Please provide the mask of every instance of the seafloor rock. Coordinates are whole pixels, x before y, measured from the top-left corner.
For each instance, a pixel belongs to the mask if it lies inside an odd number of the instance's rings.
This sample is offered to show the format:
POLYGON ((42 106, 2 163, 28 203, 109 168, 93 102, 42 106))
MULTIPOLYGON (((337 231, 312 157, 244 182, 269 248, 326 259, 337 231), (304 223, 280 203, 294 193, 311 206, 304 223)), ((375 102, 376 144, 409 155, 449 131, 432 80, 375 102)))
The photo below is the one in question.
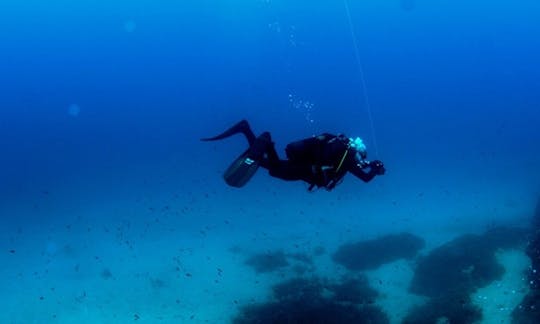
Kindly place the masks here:
POLYGON ((540 290, 535 289, 528 293, 518 307, 515 308, 512 313, 512 323, 521 324, 535 324, 539 323, 540 315, 540 290))
POLYGON ((373 299, 376 294, 367 284, 367 279, 348 279, 336 284, 331 284, 318 278, 295 278, 274 286, 273 291, 275 300, 262 304, 253 304, 242 307, 240 313, 232 322, 237 324, 252 323, 268 324, 281 323, 311 323, 315 324, 322 323, 350 323, 360 324, 364 323, 377 324, 389 323, 387 316, 377 307, 365 302, 373 299))
POLYGON ((539 198, 537 205, 535 213, 532 224, 532 232, 527 248, 527 253, 530 258, 532 263, 531 270, 529 274, 529 278, 531 282, 531 289, 540 290, 540 200, 539 198))
POLYGON ((538 199, 538 200, 535 212, 533 219, 533 227, 538 230, 540 230, 540 199, 538 199))
POLYGON ((314 270, 314 265, 312 256, 304 253, 286 253, 280 249, 276 251, 269 251, 262 253, 256 253, 247 258, 246 264, 254 268, 257 273, 268 273, 283 269, 290 266, 295 273, 299 274, 303 274, 314 270))
POLYGON ((471 303, 468 296, 462 296, 450 294, 434 298, 433 298, 423 305, 413 308, 402 322, 404 324, 424 324, 447 323, 475 323, 482 319, 481 310, 471 303))
POLYGON ((419 259, 412 282, 409 289, 412 293, 432 297, 439 297, 447 295, 462 295, 464 291, 465 296, 471 291, 478 288, 483 287, 502 276, 504 272, 504 268, 498 263, 495 257, 493 247, 483 240, 483 236, 471 235, 465 235, 454 240, 440 247, 435 249, 428 255, 419 259))
POLYGON ((420 238, 408 233, 389 235, 377 239, 342 245, 333 256, 333 260, 351 270, 365 270, 374 269, 384 264, 392 262, 401 259, 409 259, 415 257, 418 251, 425 246, 425 242, 420 238))
POLYGON ((531 238, 527 246, 526 252, 531 260, 531 266, 530 270, 528 274, 528 278, 530 283, 530 289, 540 291, 540 227, 534 233, 531 238))
POLYGON ((512 319, 514 323, 533 324, 538 323, 540 318, 540 200, 539 198, 536 208, 536 210, 531 223, 531 229, 529 235, 529 241, 527 245, 526 252, 531 260, 531 267, 528 272, 527 276, 529 283, 530 292, 525 297, 518 307, 515 308, 512 313, 512 319))
POLYGON ((246 264, 253 267, 257 273, 262 273, 271 272, 285 267, 289 265, 285 253, 282 251, 272 251, 274 252, 269 252, 257 254, 253 255, 246 260, 246 264))
POLYGON ((340 283, 332 285, 329 289, 333 292, 334 299, 338 302, 344 302, 358 304, 373 304, 378 294, 377 292, 369 286, 367 278, 363 277, 345 279, 340 283))
POLYGON ((486 286, 495 280, 500 279, 504 273, 504 269, 497 261, 495 254, 498 248, 514 248, 525 244, 524 239, 525 230, 510 228, 497 228, 491 230, 483 235, 464 235, 433 250, 426 256, 419 258, 409 289, 412 293, 432 297, 427 303, 413 309, 406 317, 405 323, 435 323, 439 321, 446 321, 450 323, 473 323, 481 319, 481 311, 471 303, 470 294, 477 289, 486 286))
POLYGON ((274 297, 281 301, 293 300, 314 299, 318 298, 321 294, 324 288, 324 284, 320 279, 316 278, 309 279, 305 278, 294 278, 276 285, 272 288, 274 297))

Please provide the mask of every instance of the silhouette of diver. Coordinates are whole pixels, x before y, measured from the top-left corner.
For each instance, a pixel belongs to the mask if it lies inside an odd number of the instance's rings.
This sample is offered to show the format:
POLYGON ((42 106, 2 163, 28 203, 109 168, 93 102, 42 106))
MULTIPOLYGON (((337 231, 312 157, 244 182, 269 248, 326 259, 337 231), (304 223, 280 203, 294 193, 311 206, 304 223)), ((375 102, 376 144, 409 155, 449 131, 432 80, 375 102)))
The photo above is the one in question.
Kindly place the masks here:
POLYGON ((367 154, 365 146, 360 138, 352 139, 342 134, 336 135, 326 133, 291 143, 286 146, 287 160, 280 159, 276 151, 269 132, 265 132, 256 138, 249 124, 246 120, 242 120, 224 132, 216 136, 202 139, 202 141, 214 141, 224 139, 239 133, 245 135, 250 147, 234 161, 225 172, 224 179, 232 187, 243 187, 260 167, 266 168, 271 176, 285 180, 303 180, 310 185, 309 192, 316 188, 324 188, 329 191, 341 182, 346 173, 349 172, 365 182, 371 181, 375 176, 385 174, 385 169, 383 164, 380 160, 366 161, 367 154))

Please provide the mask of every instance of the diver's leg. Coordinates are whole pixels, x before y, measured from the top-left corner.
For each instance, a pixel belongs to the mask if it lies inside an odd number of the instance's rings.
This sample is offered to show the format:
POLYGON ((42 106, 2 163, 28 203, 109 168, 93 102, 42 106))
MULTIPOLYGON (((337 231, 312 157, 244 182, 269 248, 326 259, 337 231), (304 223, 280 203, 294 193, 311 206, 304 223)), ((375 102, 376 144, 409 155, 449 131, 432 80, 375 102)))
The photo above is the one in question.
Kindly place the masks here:
POLYGON ((256 143, 259 144, 252 147, 259 155, 264 157, 260 161, 260 166, 268 170, 271 176, 277 178, 284 180, 300 180, 304 178, 306 173, 303 166, 299 165, 288 160, 281 160, 278 155, 269 133, 267 131, 257 138, 256 143))
POLYGON ((266 159, 268 147, 272 144, 269 132, 265 132, 255 139, 252 145, 231 164, 224 174, 224 178, 227 184, 234 187, 243 187, 252 177, 254 175, 264 159, 266 159))
MULTIPOLYGON (((288 160, 280 160, 276 163, 269 164, 267 168, 271 176, 277 178, 284 180, 290 181, 297 180, 305 180, 307 177, 307 170, 305 166, 299 165, 288 160)), ((262 167, 265 167, 265 164, 261 164, 262 167)))
POLYGON ((266 155, 268 155, 269 151, 273 150, 276 155, 273 142, 272 143, 271 137, 269 132, 264 132, 254 140, 250 147, 249 151, 248 156, 254 160, 261 161, 266 158, 266 155))
POLYGON ((249 150, 248 156, 252 157, 251 158, 261 162, 261 166, 268 169, 271 164, 277 164, 279 161, 279 157, 275 149, 274 143, 269 132, 264 132, 255 139, 249 150))
MULTIPOLYGON (((268 170, 271 176, 285 180, 300 180, 305 178, 305 167, 287 160, 280 160, 269 132, 265 132, 255 138, 249 149, 238 158, 225 173, 225 179, 229 185, 236 187, 241 187, 247 183, 259 166, 268 170)), ((221 134, 217 137, 223 138, 221 134)))
POLYGON ((274 141, 273 143, 270 139, 270 142, 267 147, 266 152, 267 156, 267 160, 269 164, 273 164, 274 165, 279 164, 280 160, 275 148, 274 141))
POLYGON ((213 141, 223 139, 239 133, 244 134, 250 146, 253 146, 256 140, 256 138, 253 132, 250 127, 249 123, 245 120, 241 120, 241 121, 231 127, 224 132, 214 137, 200 139, 203 141, 213 141))

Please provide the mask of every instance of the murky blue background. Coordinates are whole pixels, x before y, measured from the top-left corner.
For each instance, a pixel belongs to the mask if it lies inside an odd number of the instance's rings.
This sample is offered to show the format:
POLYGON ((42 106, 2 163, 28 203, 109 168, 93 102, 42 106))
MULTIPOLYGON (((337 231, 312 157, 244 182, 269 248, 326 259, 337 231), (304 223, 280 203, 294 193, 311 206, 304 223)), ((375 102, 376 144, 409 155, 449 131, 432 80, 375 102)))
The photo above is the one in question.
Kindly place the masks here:
MULTIPOLYGON (((169 205, 168 223, 158 230, 148 225, 145 234, 163 238, 166 226, 193 234, 224 219, 241 224, 242 233, 254 232, 274 221, 293 233, 301 220, 326 219, 346 226, 371 215, 367 224, 357 225, 372 235, 385 232, 386 226, 411 230, 423 225, 426 232, 451 224, 464 232, 495 222, 519 222, 529 217, 539 189, 540 141, 540 1, 479 0, 429 1, 415 0, 349 1, 350 22, 344 1, 235 0, 75 1, 7 1, 0 2, 0 219, 4 250, 21 249, 31 253, 5 271, 13 276, 30 261, 32 271, 45 271, 35 256, 72 242, 94 230, 89 242, 102 241, 95 229, 126 220, 143 224, 169 205), (304 185, 271 179, 263 169, 242 191, 226 187, 220 175, 230 162, 246 148, 241 137, 217 143, 200 143, 199 138, 217 133, 244 117, 250 121, 255 132, 270 131, 281 154, 286 143, 322 132, 344 133, 364 138, 371 158, 384 160, 388 173, 367 185, 350 176, 333 193, 306 194, 304 185), (68 225, 79 224, 79 232, 71 238, 68 225), (182 207, 189 211, 188 217, 177 216, 182 207), (320 209, 320 202, 339 208, 320 209), (455 217, 466 221, 457 227, 455 217), (356 41, 360 60, 354 55, 356 41), (262 212, 259 221, 251 216, 262 212), (363 67, 364 88, 359 63, 363 67)), ((166 241, 173 245, 178 236, 172 234, 166 241)), ((227 241, 231 233, 225 228, 221 233, 227 241)), ((145 237, 135 235, 131 240, 144 242, 145 237)), ((91 243, 79 255, 96 254, 88 250, 91 243)))

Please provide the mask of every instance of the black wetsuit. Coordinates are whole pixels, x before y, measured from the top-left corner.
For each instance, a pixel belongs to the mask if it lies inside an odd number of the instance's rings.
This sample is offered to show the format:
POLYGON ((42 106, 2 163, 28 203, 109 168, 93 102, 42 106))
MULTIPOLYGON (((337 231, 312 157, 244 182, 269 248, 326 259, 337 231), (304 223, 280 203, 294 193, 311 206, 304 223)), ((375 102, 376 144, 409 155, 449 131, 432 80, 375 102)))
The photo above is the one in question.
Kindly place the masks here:
POLYGON ((375 169, 369 167, 367 163, 361 165, 355 158, 355 153, 348 145, 344 138, 326 133, 318 136, 309 138, 288 144, 286 150, 287 160, 282 160, 277 157, 273 143, 269 147, 267 157, 261 165, 269 170, 269 175, 286 180, 302 180, 313 186, 325 188, 331 190, 340 182, 348 171, 363 181, 368 182, 372 180, 377 174, 375 169))
POLYGON ((376 164, 365 161, 357 161, 356 152, 349 144, 349 139, 342 135, 323 134, 288 144, 286 148, 287 160, 279 159, 269 132, 265 132, 258 137, 255 136, 247 121, 243 120, 220 135, 202 140, 219 140, 240 133, 244 134, 250 146, 249 154, 255 159, 260 160, 260 166, 267 169, 271 176, 285 180, 302 180, 310 184, 310 189, 323 187, 330 191, 341 181, 348 171, 365 182, 369 182, 377 175, 384 174, 384 168, 379 160, 376 164))

